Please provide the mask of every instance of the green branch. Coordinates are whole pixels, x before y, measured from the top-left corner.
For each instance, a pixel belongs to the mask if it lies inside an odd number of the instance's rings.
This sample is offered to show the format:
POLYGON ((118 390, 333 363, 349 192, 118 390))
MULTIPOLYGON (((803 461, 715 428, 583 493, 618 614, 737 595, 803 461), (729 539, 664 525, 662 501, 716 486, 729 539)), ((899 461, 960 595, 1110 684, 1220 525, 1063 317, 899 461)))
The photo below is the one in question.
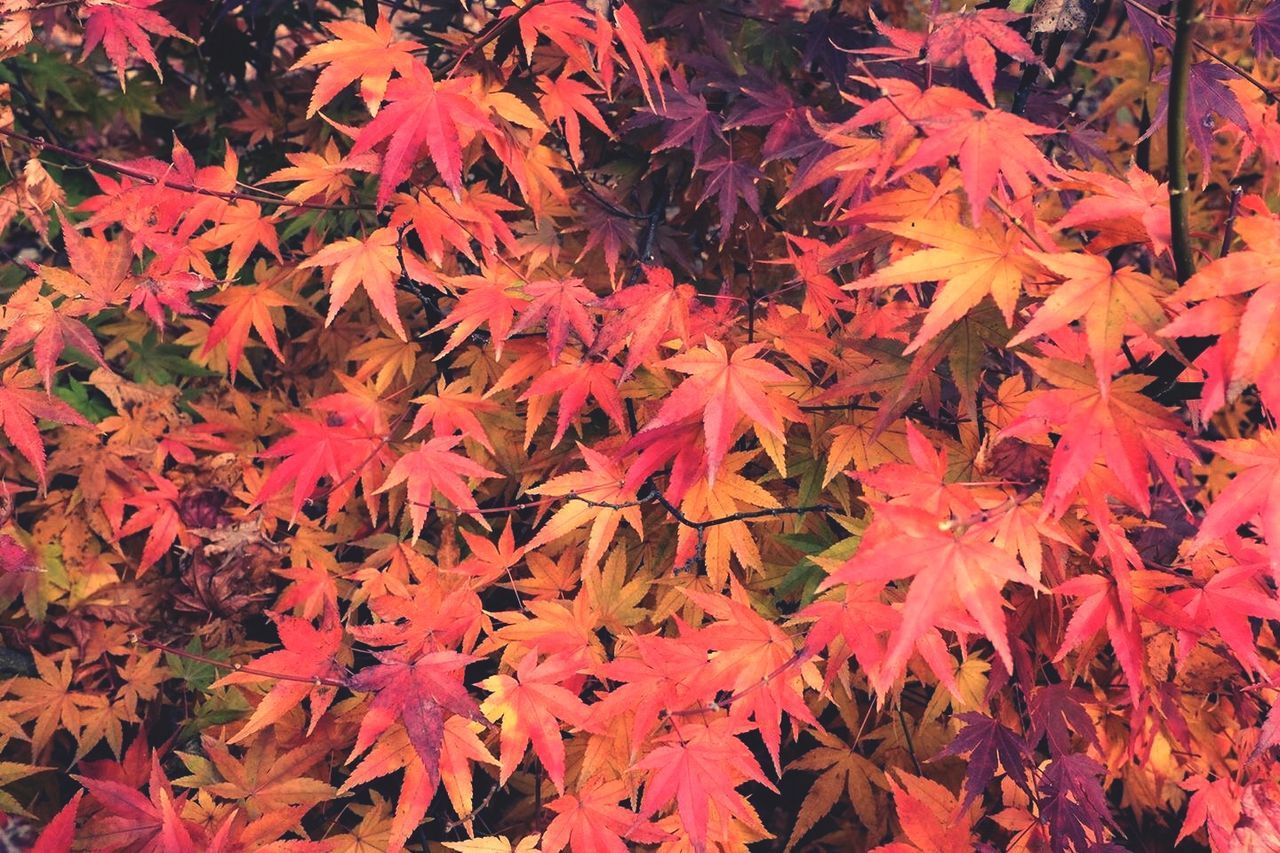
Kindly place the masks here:
POLYGON ((1192 19, 1195 13, 1195 0, 1177 0, 1175 12, 1175 39, 1168 93, 1167 137, 1170 209, 1173 254, 1176 274, 1180 283, 1187 281, 1194 272, 1194 260, 1191 246, 1189 221, 1190 189, 1186 161, 1187 116, 1191 61, 1193 48, 1192 19))

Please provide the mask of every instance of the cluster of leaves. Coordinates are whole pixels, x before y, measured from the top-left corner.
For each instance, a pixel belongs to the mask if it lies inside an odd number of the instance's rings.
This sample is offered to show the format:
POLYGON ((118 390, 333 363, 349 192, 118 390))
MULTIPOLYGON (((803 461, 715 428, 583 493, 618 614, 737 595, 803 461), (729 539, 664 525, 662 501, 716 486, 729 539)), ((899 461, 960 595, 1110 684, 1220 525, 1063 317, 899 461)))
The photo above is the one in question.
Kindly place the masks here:
POLYGON ((1280 232, 1280 122, 1276 116, 1280 7, 1227 0, 1046 0, 961 6, 777 0, 453 2, 0 0, 0 251, 0 432, 0 836, 38 850, 444 850, 460 851, 953 850, 1280 849, 1280 686, 1280 232))

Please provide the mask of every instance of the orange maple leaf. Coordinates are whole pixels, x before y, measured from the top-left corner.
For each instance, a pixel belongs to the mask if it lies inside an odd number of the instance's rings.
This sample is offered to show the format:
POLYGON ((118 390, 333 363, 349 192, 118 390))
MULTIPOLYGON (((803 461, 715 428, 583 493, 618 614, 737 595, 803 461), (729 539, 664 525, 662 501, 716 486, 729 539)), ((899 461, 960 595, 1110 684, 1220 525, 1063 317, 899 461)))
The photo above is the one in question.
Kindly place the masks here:
POLYGON ((551 657, 539 663, 536 652, 525 655, 516 669, 516 677, 502 674, 485 679, 478 685, 491 693, 480 707, 493 722, 501 721, 500 754, 501 767, 499 784, 505 784, 517 767, 530 743, 557 791, 564 793, 565 752, 560 729, 561 721, 575 727, 583 726, 589 710, 575 693, 562 686, 562 682, 575 676, 578 666, 573 659, 551 657))
POLYGON ((583 558, 583 567, 592 567, 598 564, 614 537, 620 522, 624 520, 643 538, 642 517, 634 489, 626 488, 624 472, 619 464, 599 452, 580 444, 579 448, 588 470, 562 474, 529 491, 535 494, 553 496, 568 496, 569 502, 555 513, 525 548, 533 549, 557 539, 589 523, 591 528, 583 558))
POLYGON ((744 415, 750 419, 757 432, 763 430, 785 444, 784 422, 802 420, 802 415, 795 402, 780 392, 771 390, 766 386, 792 382, 792 376, 757 356, 766 348, 761 343, 740 347, 730 356, 723 343, 708 337, 703 348, 697 348, 664 360, 660 365, 690 376, 666 399, 658 413, 640 432, 644 432, 675 424, 700 412, 706 439, 706 457, 709 481, 714 484, 716 472, 734 439, 735 432, 744 415))
POLYGON ((335 39, 313 47, 293 65, 293 69, 327 64, 317 78, 307 112, 308 117, 312 116, 350 83, 360 79, 360 94, 371 115, 377 115, 392 73, 407 75, 413 62, 412 52, 423 48, 417 42, 396 40, 389 19, 380 15, 374 27, 351 21, 337 21, 323 24, 335 39))
MULTIPOLYGON (((404 257, 409 267, 411 254, 399 245, 399 235, 392 228, 380 228, 364 239, 349 237, 324 247, 315 255, 300 264, 300 268, 332 267, 329 308, 325 323, 329 325, 359 286, 363 287, 377 311, 388 323, 401 340, 407 340, 407 334, 401 321, 396 304, 396 283, 402 274, 409 274, 409 269, 402 270, 400 258, 404 257)), ((425 271, 418 265, 414 270, 426 277, 425 271)))
POLYGON ((1033 337, 1059 329, 1082 318, 1090 353, 1101 384, 1109 381, 1112 375, 1111 366, 1118 353, 1128 324, 1133 323, 1144 333, 1153 336, 1168 318, 1158 298, 1157 282, 1129 266, 1116 271, 1105 257, 1081 253, 1050 253, 1027 251, 1028 255, 1065 281, 1045 300, 1029 323, 1006 346, 1014 347, 1033 337))
POLYGON ((548 803, 547 808, 557 814, 543 833, 541 848, 544 853, 558 853, 567 846, 575 853, 627 853, 628 849, 622 838, 638 843, 651 844, 668 839, 668 834, 635 813, 618 805, 619 801, 627 799, 630 793, 624 780, 609 780, 588 785, 584 790, 565 795, 548 803))
POLYGON ((1002 310, 1007 324, 1011 324, 1024 277, 1032 268, 1032 261, 1021 251, 1022 235, 1015 229, 990 226, 977 230, 955 223, 929 219, 918 219, 899 223, 880 223, 870 226, 927 246, 847 286, 850 290, 938 280, 940 285, 920 330, 905 352, 911 353, 952 325, 989 295, 1002 310))
POLYGON ((432 505, 433 492, 438 492, 450 501, 457 510, 468 513, 488 529, 488 524, 480 513, 472 492, 463 478, 470 477, 483 479, 501 476, 466 457, 449 451, 461 441, 461 436, 445 436, 425 441, 417 449, 403 455, 393 466, 383 483, 373 494, 379 494, 407 481, 407 497, 415 542, 420 534, 428 511, 432 505))
MULTIPOLYGON (((276 722, 305 699, 310 700, 311 718, 307 733, 311 733, 336 696, 336 687, 324 684, 321 680, 336 680, 344 674, 334 657, 342 644, 343 632, 332 614, 328 614, 319 629, 310 620, 286 615, 273 614, 279 636, 284 648, 261 656, 252 662, 253 668, 262 671, 283 673, 293 677, 317 680, 307 681, 278 679, 261 700, 246 723, 227 743, 237 743, 276 722)), ((233 671, 218 680, 212 687, 259 682, 270 678, 257 673, 233 671)))

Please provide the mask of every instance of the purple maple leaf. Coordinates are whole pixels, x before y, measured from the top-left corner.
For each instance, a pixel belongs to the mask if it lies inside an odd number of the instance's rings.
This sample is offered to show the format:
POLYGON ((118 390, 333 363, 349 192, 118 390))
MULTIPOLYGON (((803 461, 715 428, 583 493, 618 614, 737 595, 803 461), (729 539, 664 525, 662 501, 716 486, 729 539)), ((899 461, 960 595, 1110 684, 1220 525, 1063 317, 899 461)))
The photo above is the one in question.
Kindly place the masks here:
MULTIPOLYGON (((1147 55, 1149 65, 1154 64, 1154 48, 1158 44, 1172 51, 1173 38, 1170 32, 1152 13, 1163 3, 1145 8, 1126 1, 1125 6, 1128 20, 1133 30, 1139 38, 1147 55)), ((1166 21, 1168 17, 1165 12, 1159 16, 1166 21)))
POLYGON ((1252 39, 1253 47, 1255 54, 1269 53, 1274 56, 1280 54, 1280 2, 1271 2, 1266 7, 1254 20, 1254 29, 1252 39))
POLYGON ((1054 759, 1041 775, 1038 787, 1040 814, 1049 824, 1051 845, 1054 851, 1094 851, 1103 847, 1105 828, 1115 826, 1101 783, 1101 777, 1107 772, 1104 766, 1083 754, 1069 754, 1054 759))
POLYGON ((1040 688, 1032 696, 1029 710, 1032 723, 1029 740, 1033 746, 1039 742, 1041 737, 1047 734, 1050 753, 1056 758, 1072 752, 1071 731, 1086 736, 1094 745, 1099 745, 1094 723, 1083 705, 1094 703, 1093 697, 1083 690, 1060 683, 1040 688))
POLYGON ((764 176, 761 172, 745 160, 735 158, 730 154, 704 163, 701 168, 710 173, 698 202, 699 206, 712 196, 716 194, 721 220, 720 226, 722 243, 727 240, 741 200, 756 214, 760 213, 759 195, 755 182, 764 176))
POLYGON ((727 142, 717 113, 710 110, 704 97, 689 90, 688 83, 674 87, 665 87, 665 102, 657 107, 653 114, 666 121, 662 141, 654 147, 654 152, 675 148, 683 148, 692 152, 695 169, 700 168, 708 150, 713 144, 727 142))
MULTIPOLYGON (((1187 128, 1193 143, 1200 153, 1202 160, 1202 185, 1206 183, 1211 166, 1213 135, 1217 128, 1215 115, 1232 123, 1245 132, 1250 133, 1249 121, 1234 92, 1225 84, 1234 78, 1233 71, 1213 61, 1203 61, 1191 65, 1187 98, 1187 128)), ((1144 138, 1151 136, 1159 128, 1167 125, 1168 109, 1168 91, 1167 85, 1158 102, 1157 111, 1144 138)), ((1153 79, 1168 84, 1169 70, 1165 69, 1153 79)))
POLYGON ((1032 792, 1027 780, 1030 751, 1022 737, 996 720, 975 711, 958 715, 958 719, 965 723, 965 727, 936 758, 960 755, 966 752, 970 754, 965 780, 965 798, 962 808, 966 807, 983 792, 995 775, 997 760, 1007 776, 1031 797, 1032 792))

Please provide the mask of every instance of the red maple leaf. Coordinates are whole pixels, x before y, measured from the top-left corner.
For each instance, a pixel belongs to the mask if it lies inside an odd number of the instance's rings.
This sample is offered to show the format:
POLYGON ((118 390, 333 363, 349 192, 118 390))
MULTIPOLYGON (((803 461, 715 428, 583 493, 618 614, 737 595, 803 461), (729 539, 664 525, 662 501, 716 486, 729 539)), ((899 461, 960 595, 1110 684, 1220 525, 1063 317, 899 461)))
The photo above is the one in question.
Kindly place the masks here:
POLYGON ((46 453, 35 422, 37 418, 85 427, 91 426, 87 420, 68 405, 57 398, 31 390, 38 380, 35 371, 21 369, 17 363, 8 367, 0 378, 0 425, 9 441, 34 466, 42 491, 46 481, 46 453))
POLYGON ((257 657, 251 664, 259 673, 235 671, 224 676, 212 686, 217 687, 233 684, 254 683, 270 679, 259 672, 278 672, 289 675, 292 679, 278 679, 267 694, 263 697, 246 723, 227 743, 239 742, 279 720, 290 710, 306 699, 310 701, 311 717, 307 732, 311 733, 335 697, 336 688, 322 681, 336 681, 344 672, 334 659, 342 643, 343 631, 330 611, 318 629, 309 619, 271 613, 284 648, 257 657))
POLYGON ((374 693, 374 697, 364 715, 348 763, 363 754, 393 722, 402 724, 427 773, 427 785, 433 789, 438 782, 440 757, 444 736, 444 726, 448 715, 456 715, 478 722, 485 721, 480 709, 458 674, 467 664, 480 658, 451 651, 430 651, 408 662, 396 653, 374 653, 380 663, 363 669, 347 679, 347 686, 354 691, 374 693))
POLYGON ((382 493, 402 483, 407 483, 407 495, 415 542, 420 534, 428 511, 432 505, 433 493, 438 492, 450 501, 456 509, 470 514, 487 528, 488 524, 480 513, 471 490, 464 481, 464 477, 485 478, 501 476, 496 472, 490 471, 467 457, 448 451, 462 441, 460 436, 432 438, 397 460, 384 481, 374 494, 382 493))
POLYGON ((1035 62, 1038 58, 1024 38, 1008 25, 1024 16, 1006 9, 967 9, 959 12, 943 13, 934 17, 932 27, 927 39, 926 57, 929 61, 947 65, 954 64, 962 55, 971 73, 991 105, 995 105, 993 86, 996 68, 996 49, 1023 63, 1035 62))
POLYGON ((353 157, 370 150, 385 140, 389 140, 384 152, 377 201, 378 208, 384 206, 396 188, 409 177, 417 163, 420 150, 425 149, 447 187, 457 196, 462 191, 462 130, 494 130, 493 124, 464 88, 466 82, 457 79, 438 84, 424 64, 415 60, 407 68, 408 73, 389 82, 386 92, 387 105, 359 133, 348 156, 353 157))
POLYGON ((505 784, 517 767, 530 743, 558 792, 564 792, 565 752, 560 729, 561 721, 571 726, 582 726, 587 718, 587 708, 576 693, 563 686, 564 681, 577 677, 578 664, 572 659, 550 657, 539 663, 536 653, 529 652, 516 668, 516 677, 502 674, 485 679, 478 685, 492 694, 480 706, 493 721, 501 721, 500 750, 501 769, 500 784, 505 784))
POLYGON ((558 853, 567 846, 575 853, 627 853, 629 848, 622 839, 644 844, 653 844, 667 839, 669 834, 654 826, 637 814, 618 805, 619 801, 627 799, 630 793, 623 779, 593 783, 583 791, 567 794, 548 803, 546 807, 557 814, 543 833, 541 847, 544 853, 558 853))
POLYGON ((769 390, 767 386, 791 382, 792 378, 785 372, 757 356, 766 348, 761 343, 740 347, 730 356, 723 344, 708 336, 704 348, 696 348, 661 362, 661 366, 690 375, 665 401, 657 415, 644 426, 642 433, 674 424, 701 413, 706 440, 706 455, 709 481, 714 482, 716 471, 733 441, 735 432, 743 416, 748 417, 756 428, 784 441, 784 422, 800 420, 802 416, 795 403, 780 392, 769 390))
POLYGON ((125 86, 125 75, 131 48, 161 76, 161 71, 147 33, 170 37, 187 38, 158 13, 149 9, 159 0, 91 0, 83 6, 86 16, 82 60, 100 43, 116 71, 122 90, 125 86))
POLYGON ((892 533, 868 543, 833 573, 820 588, 848 582, 880 583, 903 577, 914 578, 901 608, 901 622, 892 634, 883 667, 872 679, 882 694, 898 679, 921 638, 941 624, 948 611, 958 609, 968 614, 991 643, 1009 672, 1014 666, 1007 636, 1002 589, 1009 581, 1041 588, 1013 557, 990 542, 994 531, 981 525, 951 527, 934 514, 910 506, 869 502, 875 507, 877 520, 887 522, 892 533))
POLYGON ((660 744, 636 764, 636 769, 647 771, 647 780, 639 814, 648 817, 675 800, 681 822, 695 850, 705 850, 712 805, 723 815, 736 815, 754 823, 754 813, 743 795, 734 789, 748 780, 777 792, 745 744, 735 736, 744 728, 722 716, 707 723, 697 721, 681 722, 678 728, 660 739, 660 744))
POLYGON ((548 355, 553 363, 557 361, 568 339, 570 329, 575 332, 586 347, 590 346, 595 336, 595 327, 587 307, 596 301, 595 294, 585 287, 581 278, 532 281, 524 287, 524 294, 532 300, 523 306, 518 320, 510 331, 517 334, 541 322, 545 325, 548 355))

